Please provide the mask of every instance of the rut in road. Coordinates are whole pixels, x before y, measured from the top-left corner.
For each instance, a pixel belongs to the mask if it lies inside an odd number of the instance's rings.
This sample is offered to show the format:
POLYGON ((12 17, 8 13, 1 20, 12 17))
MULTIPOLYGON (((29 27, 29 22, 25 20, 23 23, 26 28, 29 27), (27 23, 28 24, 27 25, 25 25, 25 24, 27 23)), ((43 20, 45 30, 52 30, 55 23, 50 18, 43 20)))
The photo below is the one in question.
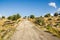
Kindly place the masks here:
MULTIPOLYGON (((44 36, 46 35, 41 35, 43 34, 42 33, 44 34, 45 34, 45 33, 41 32, 37 31, 37 28, 36 30, 34 29, 35 25, 29 21, 27 20, 23 20, 18 26, 16 29, 17 30, 14 34, 9 40, 51 40, 53 39, 49 39, 44 36), (40 34, 38 33, 41 33, 41 34, 40 34)), ((54 40, 55 40, 55 39, 54 38, 54 40)))

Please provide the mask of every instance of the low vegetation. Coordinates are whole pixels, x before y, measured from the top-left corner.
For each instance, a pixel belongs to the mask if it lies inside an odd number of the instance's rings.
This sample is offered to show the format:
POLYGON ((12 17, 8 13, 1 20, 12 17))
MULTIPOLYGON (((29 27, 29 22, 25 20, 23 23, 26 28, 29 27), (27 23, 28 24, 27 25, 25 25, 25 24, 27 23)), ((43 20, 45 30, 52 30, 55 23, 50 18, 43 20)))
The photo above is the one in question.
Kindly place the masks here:
POLYGON ((2 16, 2 18, 0 18, 0 40, 8 40, 13 33, 15 32, 17 24, 19 24, 17 23, 21 21, 20 20, 21 16, 19 14, 15 14, 15 15, 10 16, 7 18, 4 17, 6 16, 2 16))
POLYGON ((6 18, 13 21, 18 19, 22 17, 18 14, 14 14, 16 15, 8 16, 10 17, 6 18))
POLYGON ((33 19, 36 17, 34 15, 30 15, 30 18, 33 19))
POLYGON ((50 13, 47 14, 42 17, 43 16, 37 17, 33 18, 35 19, 30 19, 30 21, 31 21, 37 25, 41 26, 39 28, 44 30, 45 32, 49 32, 50 33, 54 36, 60 37, 60 29, 59 31, 60 27, 60 14, 56 12, 56 14, 55 12, 53 16, 51 15, 50 14, 50 13))
MULTIPOLYGON (((36 17, 33 15, 27 16, 29 17, 25 16, 24 19, 25 19, 27 18, 31 21, 37 25, 41 26, 38 28, 42 29, 40 28, 45 28, 43 30, 50 33, 55 36, 60 37, 60 14, 56 13, 55 12, 54 16, 51 16, 49 12, 48 14, 47 14, 44 16, 36 17), (47 30, 44 30, 45 29, 47 30)), ((16 26, 18 23, 19 22, 20 22, 21 15, 17 14, 10 16, 6 18, 4 17, 6 16, 2 16, 2 18, 0 18, 0 40, 7 40, 14 32, 16 28, 16 26)))

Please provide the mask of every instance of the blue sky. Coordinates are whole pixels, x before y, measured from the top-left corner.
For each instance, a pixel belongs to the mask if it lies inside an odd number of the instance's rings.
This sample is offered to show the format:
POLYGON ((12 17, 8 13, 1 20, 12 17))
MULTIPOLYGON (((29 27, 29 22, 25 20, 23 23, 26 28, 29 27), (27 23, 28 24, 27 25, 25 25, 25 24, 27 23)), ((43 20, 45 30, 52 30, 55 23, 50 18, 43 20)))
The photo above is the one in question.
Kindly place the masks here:
POLYGON ((0 0, 0 16, 8 16, 19 13, 21 16, 28 16, 32 14, 34 14, 36 16, 42 16, 46 14, 47 13, 51 13, 52 14, 58 10, 59 9, 60 11, 60 0, 0 0))

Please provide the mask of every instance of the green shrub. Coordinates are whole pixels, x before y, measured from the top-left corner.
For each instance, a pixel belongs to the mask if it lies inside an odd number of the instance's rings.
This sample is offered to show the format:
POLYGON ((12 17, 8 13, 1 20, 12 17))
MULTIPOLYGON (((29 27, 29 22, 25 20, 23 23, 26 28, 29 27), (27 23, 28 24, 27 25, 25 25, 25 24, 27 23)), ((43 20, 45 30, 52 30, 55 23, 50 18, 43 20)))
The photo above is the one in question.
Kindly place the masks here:
POLYGON ((13 21, 18 19, 22 17, 18 14, 13 15, 8 17, 9 20, 13 20, 13 21))
POLYGON ((49 12, 48 14, 47 14, 43 17, 50 17, 51 16, 49 12))
POLYGON ((45 27, 49 30, 52 28, 50 24, 49 24, 45 27))
POLYGON ((38 17, 40 18, 36 18, 35 23, 39 25, 45 25, 44 20, 42 17, 38 17))
POLYGON ((30 19, 31 17, 32 19, 36 17, 34 15, 30 15, 30 19))
POLYGON ((56 11, 56 13, 54 13, 54 16, 58 16, 59 15, 56 11))
POLYGON ((2 18, 5 18, 5 16, 2 16, 2 18))

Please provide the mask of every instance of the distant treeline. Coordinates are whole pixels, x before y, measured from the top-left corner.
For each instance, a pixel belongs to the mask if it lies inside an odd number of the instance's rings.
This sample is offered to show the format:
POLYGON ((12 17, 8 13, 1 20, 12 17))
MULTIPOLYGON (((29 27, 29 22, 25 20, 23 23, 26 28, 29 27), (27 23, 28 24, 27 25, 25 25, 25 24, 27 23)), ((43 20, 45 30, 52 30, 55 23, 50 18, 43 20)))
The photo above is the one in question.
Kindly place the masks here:
MULTIPOLYGON (((18 14, 11 15, 13 16, 8 16, 7 19, 12 20, 16 20, 20 18, 21 18, 21 15, 17 13, 18 14)), ((35 15, 29 15, 31 16, 26 17, 28 16, 22 17, 24 18, 33 18, 31 19, 35 18, 35 15)), ((46 13, 48 14, 44 15, 44 17, 48 17, 52 16, 50 13, 46 13)), ((53 16, 56 16, 60 15, 60 13, 55 12, 53 16)), ((5 16, 2 16, 2 18, 5 18, 5 16)), ((41 17, 42 17, 42 16, 41 15, 41 17)))

